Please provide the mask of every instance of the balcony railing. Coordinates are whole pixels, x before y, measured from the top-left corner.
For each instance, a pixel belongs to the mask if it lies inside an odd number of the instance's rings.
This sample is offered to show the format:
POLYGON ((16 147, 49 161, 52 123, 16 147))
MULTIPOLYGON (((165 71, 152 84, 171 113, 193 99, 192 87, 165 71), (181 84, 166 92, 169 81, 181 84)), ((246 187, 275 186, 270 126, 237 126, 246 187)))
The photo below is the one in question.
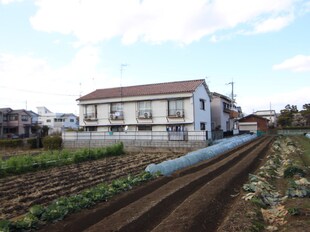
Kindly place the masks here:
POLYGON ((97 120, 97 118, 95 114, 96 113, 86 113, 88 114, 84 114, 84 120, 87 120, 85 121, 89 120, 90 121, 97 120))
POLYGON ((184 118, 184 110, 182 109, 174 109, 172 110, 168 110, 168 117, 173 118, 184 118))
POLYGON ((137 114, 138 118, 143 119, 148 119, 152 118, 152 112, 149 110, 141 110, 137 112, 137 114))
POLYGON ((110 115, 110 119, 113 120, 123 120, 124 119, 124 115, 123 111, 114 111, 116 112, 111 112, 110 115))

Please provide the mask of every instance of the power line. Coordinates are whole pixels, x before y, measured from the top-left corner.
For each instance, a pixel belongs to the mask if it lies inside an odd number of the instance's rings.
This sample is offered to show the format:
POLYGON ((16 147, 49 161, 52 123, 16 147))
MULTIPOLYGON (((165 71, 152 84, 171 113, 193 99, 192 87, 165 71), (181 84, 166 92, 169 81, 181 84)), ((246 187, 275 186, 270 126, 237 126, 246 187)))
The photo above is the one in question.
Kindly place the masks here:
POLYGON ((0 88, 11 89, 23 92, 26 92, 38 94, 50 95, 59 96, 77 97, 80 96, 75 94, 70 94, 54 93, 48 92, 36 91, 23 89, 15 88, 4 86, 0 86, 0 88))

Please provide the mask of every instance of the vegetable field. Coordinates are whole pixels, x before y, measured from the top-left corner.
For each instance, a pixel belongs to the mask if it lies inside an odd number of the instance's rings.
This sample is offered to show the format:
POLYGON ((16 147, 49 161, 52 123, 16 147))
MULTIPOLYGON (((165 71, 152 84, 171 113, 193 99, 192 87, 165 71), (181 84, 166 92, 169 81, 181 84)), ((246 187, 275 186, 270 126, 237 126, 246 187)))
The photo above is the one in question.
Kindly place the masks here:
POLYGON ((95 231, 215 231, 229 205, 234 199, 232 195, 236 194, 236 189, 239 189, 246 180, 249 173, 257 167, 261 160, 269 151, 270 145, 273 140, 270 136, 258 139, 238 148, 228 151, 208 160, 178 171, 171 176, 161 177, 154 180, 144 185, 127 192, 118 197, 114 198, 112 202, 103 203, 89 210, 74 214, 64 220, 52 225, 43 228, 44 231, 86 231, 90 232, 95 231))
POLYGON ((102 159, 52 168, 20 175, 7 177, 0 179, 0 219, 9 219, 14 218, 26 213, 31 206, 39 204, 46 205, 63 196, 79 193, 83 190, 103 182, 110 182, 115 179, 122 177, 127 177, 129 174, 134 175, 142 172, 148 164, 161 162, 167 159, 179 157, 181 154, 172 153, 160 154, 147 154, 137 153, 135 154, 130 154, 114 157, 110 157, 102 159))

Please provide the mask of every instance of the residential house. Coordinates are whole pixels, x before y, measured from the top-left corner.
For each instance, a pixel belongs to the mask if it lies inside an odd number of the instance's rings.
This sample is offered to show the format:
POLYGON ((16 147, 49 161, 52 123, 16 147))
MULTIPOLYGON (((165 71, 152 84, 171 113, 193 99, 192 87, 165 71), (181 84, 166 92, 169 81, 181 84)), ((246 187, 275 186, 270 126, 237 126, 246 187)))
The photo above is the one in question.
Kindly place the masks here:
POLYGON ((211 138, 211 118, 210 105, 211 95, 207 85, 204 79, 192 80, 173 82, 112 88, 102 89, 98 89, 76 100, 79 102, 80 126, 87 131, 108 131, 112 132, 121 131, 207 131, 208 138, 211 138))
POLYGON ((269 120, 260 116, 258 116, 254 114, 250 114, 238 120, 239 122, 239 130, 241 133, 244 132, 248 132, 257 133, 258 135, 263 134, 267 132, 269 127, 268 126, 269 120))
POLYGON ((43 106, 39 107, 37 107, 38 111, 38 116, 39 114, 38 121, 39 125, 44 126, 48 126, 49 130, 49 134, 57 133, 61 133, 63 129, 78 129, 78 117, 72 113, 68 114, 62 113, 55 113, 43 106))
POLYGON ((225 133, 226 132, 231 132, 231 134, 235 128, 236 130, 236 122, 242 113, 240 107, 236 107, 236 106, 232 100, 228 97, 224 95, 214 92, 212 94, 211 107, 212 129, 213 130, 221 130, 225 133))
POLYGON ((2 113, 3 117, 3 121, 2 126, 3 130, 2 137, 6 137, 10 138, 15 137, 29 137, 31 134, 31 128, 32 122, 31 115, 28 111, 23 109, 17 110, 13 110, 10 108, 1 108, 0 110, 2 113))
POLYGON ((260 110, 253 113, 253 114, 264 118, 269 120, 269 127, 276 127, 277 125, 277 115, 275 111, 276 110, 260 110))

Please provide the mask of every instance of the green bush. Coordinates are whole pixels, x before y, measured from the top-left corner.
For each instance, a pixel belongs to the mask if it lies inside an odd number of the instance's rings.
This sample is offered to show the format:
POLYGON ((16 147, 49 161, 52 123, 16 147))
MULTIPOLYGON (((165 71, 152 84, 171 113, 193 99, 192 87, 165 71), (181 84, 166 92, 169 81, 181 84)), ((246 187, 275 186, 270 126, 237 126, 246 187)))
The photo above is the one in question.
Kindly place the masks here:
POLYGON ((0 140, 0 148, 16 148, 23 147, 23 140, 21 139, 2 139, 4 140, 0 140))
POLYGON ((46 136, 45 138, 44 136, 42 143, 43 143, 43 147, 46 149, 50 150, 54 150, 61 149, 62 145, 62 137, 60 136, 46 136))
POLYGON ((29 148, 33 149, 42 147, 42 142, 41 138, 30 138, 26 140, 29 147, 29 148))

